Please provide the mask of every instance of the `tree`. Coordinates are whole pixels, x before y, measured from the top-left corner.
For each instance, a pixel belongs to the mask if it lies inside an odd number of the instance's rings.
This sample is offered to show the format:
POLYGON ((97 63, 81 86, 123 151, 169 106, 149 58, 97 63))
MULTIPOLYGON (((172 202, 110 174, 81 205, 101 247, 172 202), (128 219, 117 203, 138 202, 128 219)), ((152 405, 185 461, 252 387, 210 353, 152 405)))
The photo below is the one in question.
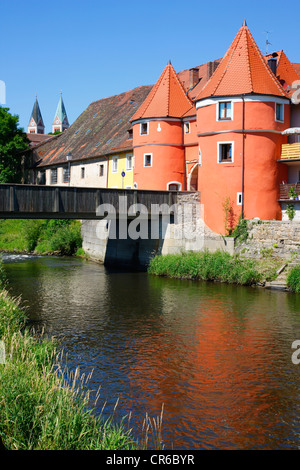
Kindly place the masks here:
POLYGON ((9 108, 0 107, 0 183, 20 183, 22 176, 22 151, 29 149, 29 141, 26 135, 20 127, 19 129, 19 118, 17 115, 13 115, 9 112, 9 108))

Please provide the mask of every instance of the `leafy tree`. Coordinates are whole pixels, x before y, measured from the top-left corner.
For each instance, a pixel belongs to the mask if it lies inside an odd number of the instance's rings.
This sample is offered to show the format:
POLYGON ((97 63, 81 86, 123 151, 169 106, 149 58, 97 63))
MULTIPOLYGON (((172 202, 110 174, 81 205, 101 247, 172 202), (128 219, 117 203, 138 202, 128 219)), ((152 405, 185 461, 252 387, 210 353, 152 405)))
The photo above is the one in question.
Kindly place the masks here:
POLYGON ((0 107, 0 183, 20 183, 22 176, 22 151, 26 150, 29 148, 27 136, 19 126, 19 118, 17 115, 13 115, 9 112, 9 108, 0 107))

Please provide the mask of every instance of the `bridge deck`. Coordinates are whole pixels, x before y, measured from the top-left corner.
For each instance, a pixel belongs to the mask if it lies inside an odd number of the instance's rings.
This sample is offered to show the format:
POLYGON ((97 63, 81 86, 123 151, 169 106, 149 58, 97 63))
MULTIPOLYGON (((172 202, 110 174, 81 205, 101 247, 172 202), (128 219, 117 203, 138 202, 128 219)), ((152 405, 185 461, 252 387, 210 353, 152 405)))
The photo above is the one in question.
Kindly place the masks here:
POLYGON ((15 184, 0 184, 0 218, 37 218, 41 219, 52 218, 95 219, 101 218, 97 213, 97 208, 103 204, 109 205, 113 207, 117 216, 126 212, 134 205, 139 204, 144 205, 150 215, 152 205, 155 204, 161 205, 166 203, 169 207, 176 203, 178 194, 187 192, 169 191, 162 191, 98 188, 59 186, 29 185, 15 184))

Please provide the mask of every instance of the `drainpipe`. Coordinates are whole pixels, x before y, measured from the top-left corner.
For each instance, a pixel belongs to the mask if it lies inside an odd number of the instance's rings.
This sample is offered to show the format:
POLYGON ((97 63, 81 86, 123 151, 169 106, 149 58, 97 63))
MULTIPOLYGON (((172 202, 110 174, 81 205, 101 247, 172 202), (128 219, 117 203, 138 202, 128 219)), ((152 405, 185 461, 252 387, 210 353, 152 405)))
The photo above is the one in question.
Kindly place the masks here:
POLYGON ((243 109, 242 124, 242 128, 243 132, 242 135, 243 140, 242 149, 242 210, 241 214, 243 220, 244 218, 244 204, 245 194, 244 189, 245 189, 244 185, 245 173, 245 104, 244 95, 242 95, 243 109))
POLYGON ((182 119, 181 124, 181 142, 183 154, 183 183, 182 187, 183 191, 186 190, 186 170, 185 155, 184 138, 184 123, 182 119))

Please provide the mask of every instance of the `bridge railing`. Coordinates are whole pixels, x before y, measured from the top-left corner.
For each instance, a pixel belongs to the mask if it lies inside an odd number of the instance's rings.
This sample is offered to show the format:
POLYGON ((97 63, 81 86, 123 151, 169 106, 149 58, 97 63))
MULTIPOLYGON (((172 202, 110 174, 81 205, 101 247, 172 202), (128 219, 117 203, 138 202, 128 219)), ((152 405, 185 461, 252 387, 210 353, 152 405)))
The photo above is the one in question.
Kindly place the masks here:
POLYGON ((120 207, 120 201, 125 202, 120 196, 126 196, 127 211, 133 204, 143 204, 151 213, 151 204, 166 204, 170 206, 177 203, 177 196, 179 192, 175 191, 160 191, 144 190, 99 188, 56 186, 12 184, 0 184, 0 218, 65 218, 97 218, 96 213, 98 207, 102 204, 108 204, 114 207, 116 214, 125 209, 124 206, 120 207))

